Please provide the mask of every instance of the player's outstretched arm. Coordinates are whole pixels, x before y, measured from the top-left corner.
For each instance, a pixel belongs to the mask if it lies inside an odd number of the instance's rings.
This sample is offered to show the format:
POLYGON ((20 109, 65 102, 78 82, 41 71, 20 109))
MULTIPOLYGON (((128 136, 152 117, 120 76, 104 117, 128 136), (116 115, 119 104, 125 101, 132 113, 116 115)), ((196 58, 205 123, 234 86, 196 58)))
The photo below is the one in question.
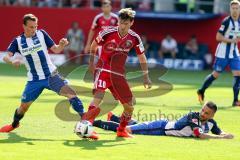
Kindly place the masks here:
POLYGON ((89 53, 90 52, 91 44, 93 38, 95 33, 93 29, 90 29, 88 36, 87 42, 84 50, 84 53, 89 53))
POLYGON ((67 39, 66 38, 62 38, 59 42, 59 43, 57 46, 56 44, 54 45, 50 48, 52 52, 53 51, 55 53, 59 53, 63 51, 64 47, 68 45, 69 43, 67 39))
POLYGON ((213 135, 205 133, 203 133, 198 136, 200 139, 233 139, 234 137, 235 136, 229 133, 222 133, 219 135, 213 135))
POLYGON ((10 64, 17 68, 21 65, 21 63, 19 59, 16 59, 12 60, 11 57, 13 57, 14 54, 12 52, 8 52, 7 55, 2 59, 8 64, 10 64))
POLYGON ((89 71, 90 69, 91 73, 94 73, 95 67, 94 62, 95 56, 96 50, 97 52, 98 45, 96 41, 94 40, 91 45, 90 50, 89 66, 89 71))
POLYGON ((149 74, 147 60, 145 54, 140 54, 139 56, 138 54, 139 63, 140 61, 141 68, 143 72, 143 76, 144 80, 143 78, 144 87, 148 89, 150 89, 152 87, 152 83, 149 77, 149 76, 148 72, 149 74))

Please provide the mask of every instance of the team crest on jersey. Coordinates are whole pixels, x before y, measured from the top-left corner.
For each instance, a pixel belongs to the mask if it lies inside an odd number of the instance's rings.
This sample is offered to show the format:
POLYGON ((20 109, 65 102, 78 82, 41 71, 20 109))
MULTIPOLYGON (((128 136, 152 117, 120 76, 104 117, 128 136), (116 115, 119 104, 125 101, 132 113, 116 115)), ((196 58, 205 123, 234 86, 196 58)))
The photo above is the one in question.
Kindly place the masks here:
POLYGON ((126 48, 131 48, 133 44, 134 43, 130 40, 127 40, 126 43, 126 48))
POLYGON ((126 41, 121 44, 120 45, 121 48, 128 49, 132 48, 133 44, 132 40, 128 40, 126 41))

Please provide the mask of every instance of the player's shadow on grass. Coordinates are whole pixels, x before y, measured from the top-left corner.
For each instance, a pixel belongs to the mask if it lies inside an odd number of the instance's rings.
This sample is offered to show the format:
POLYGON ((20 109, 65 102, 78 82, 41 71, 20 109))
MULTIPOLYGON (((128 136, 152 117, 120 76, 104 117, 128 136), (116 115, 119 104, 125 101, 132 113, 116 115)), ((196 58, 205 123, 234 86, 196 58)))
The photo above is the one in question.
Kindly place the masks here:
POLYGON ((124 138, 116 137, 116 139, 112 140, 102 140, 100 139, 95 141, 95 140, 84 139, 74 140, 68 140, 63 143, 65 146, 74 147, 79 147, 80 149, 93 150, 97 150, 99 148, 104 147, 108 147, 108 148, 116 146, 132 144, 136 144, 135 143, 129 142, 127 142, 123 144, 118 143, 126 140, 124 138))
POLYGON ((19 143, 26 143, 28 145, 36 145, 32 142, 37 141, 53 141, 55 140, 47 139, 38 139, 28 138, 22 137, 15 133, 8 133, 8 138, 6 139, 0 139, 0 144, 3 143, 8 143, 12 144, 19 143))
POLYGON ((166 136, 173 139, 177 139, 175 140, 179 139, 179 140, 183 139, 185 142, 185 140, 188 141, 186 140, 193 141, 208 141, 211 139, 202 139, 194 137, 185 137, 171 136, 166 136))

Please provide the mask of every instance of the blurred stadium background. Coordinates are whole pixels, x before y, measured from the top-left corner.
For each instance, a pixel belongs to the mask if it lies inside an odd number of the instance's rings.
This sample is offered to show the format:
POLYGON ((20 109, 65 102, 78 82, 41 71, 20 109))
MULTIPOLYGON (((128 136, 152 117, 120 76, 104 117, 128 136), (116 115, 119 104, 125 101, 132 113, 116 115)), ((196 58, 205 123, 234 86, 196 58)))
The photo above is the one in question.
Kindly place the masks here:
MULTIPOLYGON (((215 39, 216 31, 218 30, 221 21, 228 11, 229 9, 228 5, 231 0, 140 0, 112 0, 113 12, 117 12, 121 8, 126 7, 130 7, 136 10, 137 12, 135 23, 133 28, 137 33, 141 33, 140 36, 144 36, 144 42, 147 49, 146 53, 150 63, 160 63, 169 68, 188 70, 198 70, 209 69, 213 61, 213 57, 217 43, 215 39), (163 58, 159 57, 159 51, 161 47, 161 42, 169 33, 177 42, 177 50, 176 59, 174 60, 167 55, 163 58), (195 36, 197 41, 198 47, 196 56, 189 56, 186 50, 186 46, 191 36, 195 36)), ((22 16, 27 13, 32 13, 39 17, 39 28, 46 30, 55 41, 57 43, 60 38, 66 35, 67 31, 71 26, 72 22, 78 22, 85 38, 82 40, 86 43, 87 36, 92 22, 95 15, 101 12, 100 6, 101 4, 101 0, 15 0, 0 0, 0 17, 2 21, 0 28, 1 41, 0 46, 0 51, 4 52, 15 35, 16 36, 22 32, 22 16)), ((64 63, 67 59, 64 53, 61 55, 52 55, 54 62, 59 65, 64 63)), ((131 53, 128 61, 132 63, 136 63, 134 53, 131 53)), ((2 57, 5 54, 0 54, 0 62, 2 57)))

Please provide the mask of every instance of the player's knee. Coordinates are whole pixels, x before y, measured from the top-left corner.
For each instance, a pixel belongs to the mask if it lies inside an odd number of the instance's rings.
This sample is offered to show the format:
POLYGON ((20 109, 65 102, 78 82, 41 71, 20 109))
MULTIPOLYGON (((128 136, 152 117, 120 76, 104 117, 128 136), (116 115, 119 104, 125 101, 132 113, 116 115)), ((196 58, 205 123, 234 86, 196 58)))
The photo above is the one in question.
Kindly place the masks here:
POLYGON ((131 97, 133 98, 126 104, 130 106, 135 106, 136 105, 136 101, 135 97, 131 97))
POLYGON ((95 90, 94 93, 94 99, 98 100, 98 101, 103 99, 105 94, 105 91, 97 90, 95 90))

